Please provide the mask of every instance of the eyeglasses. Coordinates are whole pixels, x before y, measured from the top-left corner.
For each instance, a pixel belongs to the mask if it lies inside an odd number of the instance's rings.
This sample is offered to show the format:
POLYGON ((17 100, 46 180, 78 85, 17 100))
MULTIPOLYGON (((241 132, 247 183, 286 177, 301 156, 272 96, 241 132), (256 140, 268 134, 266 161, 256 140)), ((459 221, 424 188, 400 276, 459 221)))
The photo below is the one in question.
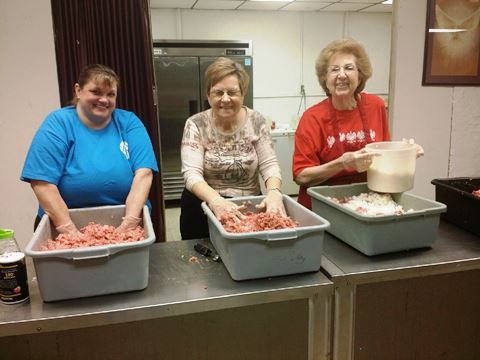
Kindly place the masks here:
POLYGON ((328 68, 328 74, 334 76, 338 76, 343 68, 344 73, 346 74, 350 74, 356 71, 358 71, 357 70, 356 66, 352 63, 348 63, 350 64, 345 64, 344 66, 334 65, 330 65, 328 68))
POLYGON ((241 91, 237 89, 219 90, 221 89, 212 89, 210 92, 210 96, 211 96, 216 99, 220 99, 224 97, 224 95, 226 95, 230 98, 235 98, 241 95, 241 91))

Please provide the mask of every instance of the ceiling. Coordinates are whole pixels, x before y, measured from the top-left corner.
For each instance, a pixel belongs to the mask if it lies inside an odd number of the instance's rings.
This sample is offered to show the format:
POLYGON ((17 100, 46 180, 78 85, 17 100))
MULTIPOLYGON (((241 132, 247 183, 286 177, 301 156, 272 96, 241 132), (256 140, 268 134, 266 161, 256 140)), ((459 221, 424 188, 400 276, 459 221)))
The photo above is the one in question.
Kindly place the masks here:
POLYGON ((187 9, 210 10, 229 10, 272 11, 342 11, 365 12, 392 12, 392 5, 388 5, 382 4, 383 0, 305 0, 283 1, 264 1, 242 0, 150 0, 150 7, 153 9, 187 9))

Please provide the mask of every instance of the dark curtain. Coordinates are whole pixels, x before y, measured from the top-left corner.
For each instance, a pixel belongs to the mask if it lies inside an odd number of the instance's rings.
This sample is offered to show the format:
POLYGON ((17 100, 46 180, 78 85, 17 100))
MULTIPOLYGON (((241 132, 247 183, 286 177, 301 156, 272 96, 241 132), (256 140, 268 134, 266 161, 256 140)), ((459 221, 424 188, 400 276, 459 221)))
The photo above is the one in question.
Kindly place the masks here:
MULTIPOLYGON (((78 74, 84 66, 94 63, 104 64, 114 69, 120 77, 120 83, 117 103, 117 107, 136 113, 143 122, 150 136, 159 165, 160 163, 160 147, 155 94, 153 56, 149 8, 149 0, 51 0, 61 105, 66 106, 73 97, 73 86, 77 81, 78 74)), ((164 212, 162 194, 162 184, 160 175, 155 174, 150 195, 152 206, 152 219, 157 241, 165 241, 164 212)))

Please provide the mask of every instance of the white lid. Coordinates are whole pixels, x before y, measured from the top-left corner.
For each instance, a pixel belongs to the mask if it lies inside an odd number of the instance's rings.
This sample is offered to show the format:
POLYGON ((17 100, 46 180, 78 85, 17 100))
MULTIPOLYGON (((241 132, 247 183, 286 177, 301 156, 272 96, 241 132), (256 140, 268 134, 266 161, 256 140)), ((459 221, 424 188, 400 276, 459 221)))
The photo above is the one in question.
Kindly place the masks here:
POLYGON ((0 263, 4 264, 13 263, 22 260, 25 256, 22 252, 8 252, 1 255, 0 256, 0 263))

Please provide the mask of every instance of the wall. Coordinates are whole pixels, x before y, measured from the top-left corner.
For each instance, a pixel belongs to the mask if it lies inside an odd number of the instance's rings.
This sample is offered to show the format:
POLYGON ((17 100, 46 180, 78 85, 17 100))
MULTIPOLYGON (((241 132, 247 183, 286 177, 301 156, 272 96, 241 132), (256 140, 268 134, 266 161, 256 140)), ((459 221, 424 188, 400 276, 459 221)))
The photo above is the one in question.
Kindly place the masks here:
MULTIPOLYGON (((47 113, 59 106, 59 101, 50 6, 49 0, 18 0, 14 1, 0 1, 0 104, 0 162, 2 167, 0 193, 0 226, 16 229, 18 240, 24 245, 30 238, 37 203, 29 186, 18 180, 27 150, 34 133, 47 113)), ((426 0, 402 0, 396 3, 394 13, 394 32, 392 38, 392 78, 390 90, 391 97, 390 101, 394 138, 413 137, 425 148, 426 155, 418 160, 415 193, 432 198, 434 189, 430 182, 433 178, 451 176, 480 176, 480 168, 478 144, 480 128, 480 87, 421 87, 426 9, 426 0)), ((154 24, 154 37, 158 37, 161 30, 169 39, 177 35, 182 38, 181 27, 177 21, 178 11, 165 12, 151 11, 154 24)), ((307 58, 320 49, 314 40, 330 34, 334 36, 340 33, 333 30, 319 31, 320 22, 308 15, 303 15, 306 28, 311 29, 311 36, 304 35, 304 51, 302 64, 308 64, 307 58)), ((276 91, 276 84, 286 81, 292 72, 297 80, 302 78, 297 67, 283 67, 274 72, 268 70, 269 66, 277 65, 275 61, 263 63, 259 60, 256 72, 274 74, 262 88, 276 91)), ((221 23, 214 21, 208 27, 218 34, 217 38, 233 37, 232 31, 242 26, 239 22, 221 23)), ((289 104, 280 106, 277 114, 298 109, 298 99, 278 103, 289 104)), ((307 74, 308 66, 301 67, 307 91, 313 91, 314 82, 306 83, 313 77, 307 74)), ((288 14, 281 19, 299 25, 300 20, 293 20, 301 14, 288 14)), ((375 51, 376 38, 372 38, 369 47, 370 52, 375 51)), ((267 109, 267 98, 261 105, 267 109)), ((298 83, 292 93, 298 91, 298 83)), ((199 38, 205 36, 200 30, 199 38)))
POLYGON ((374 69, 374 75, 367 85, 367 91, 386 97, 389 82, 391 13, 299 12, 247 11, 175 10, 152 9, 152 33, 154 39, 223 40, 253 40, 253 83, 254 107, 266 116, 270 117, 278 123, 291 123, 297 120, 297 111, 301 115, 305 107, 301 106, 300 87, 304 84, 307 97, 306 106, 310 106, 323 98, 324 94, 318 83, 314 68, 314 62, 320 50, 330 41, 345 36, 351 36, 363 42, 371 56, 374 69))
POLYGON ((51 110, 59 107, 59 96, 50 4, 49 0, 30 1, 26 0, 6 1, 1 0, 0 5, 0 78, 1 87, 0 102, 0 153, 1 175, 0 197, 1 201, 0 212, 0 227, 15 229, 17 239, 23 247, 32 236, 34 216, 36 216, 37 202, 29 185, 19 181, 24 159, 34 133, 43 119, 51 110))
POLYGON ((425 156, 417 161, 414 193, 434 199, 434 186, 429 183, 434 178, 465 176, 480 176, 479 146, 480 132, 480 87, 421 86, 423 67, 424 37, 426 22, 426 14, 427 0, 401 0, 394 3, 394 29, 392 39, 392 66, 390 96, 390 113, 392 118, 394 138, 399 139, 403 137, 415 138, 416 142, 422 145, 425 151, 425 156))

